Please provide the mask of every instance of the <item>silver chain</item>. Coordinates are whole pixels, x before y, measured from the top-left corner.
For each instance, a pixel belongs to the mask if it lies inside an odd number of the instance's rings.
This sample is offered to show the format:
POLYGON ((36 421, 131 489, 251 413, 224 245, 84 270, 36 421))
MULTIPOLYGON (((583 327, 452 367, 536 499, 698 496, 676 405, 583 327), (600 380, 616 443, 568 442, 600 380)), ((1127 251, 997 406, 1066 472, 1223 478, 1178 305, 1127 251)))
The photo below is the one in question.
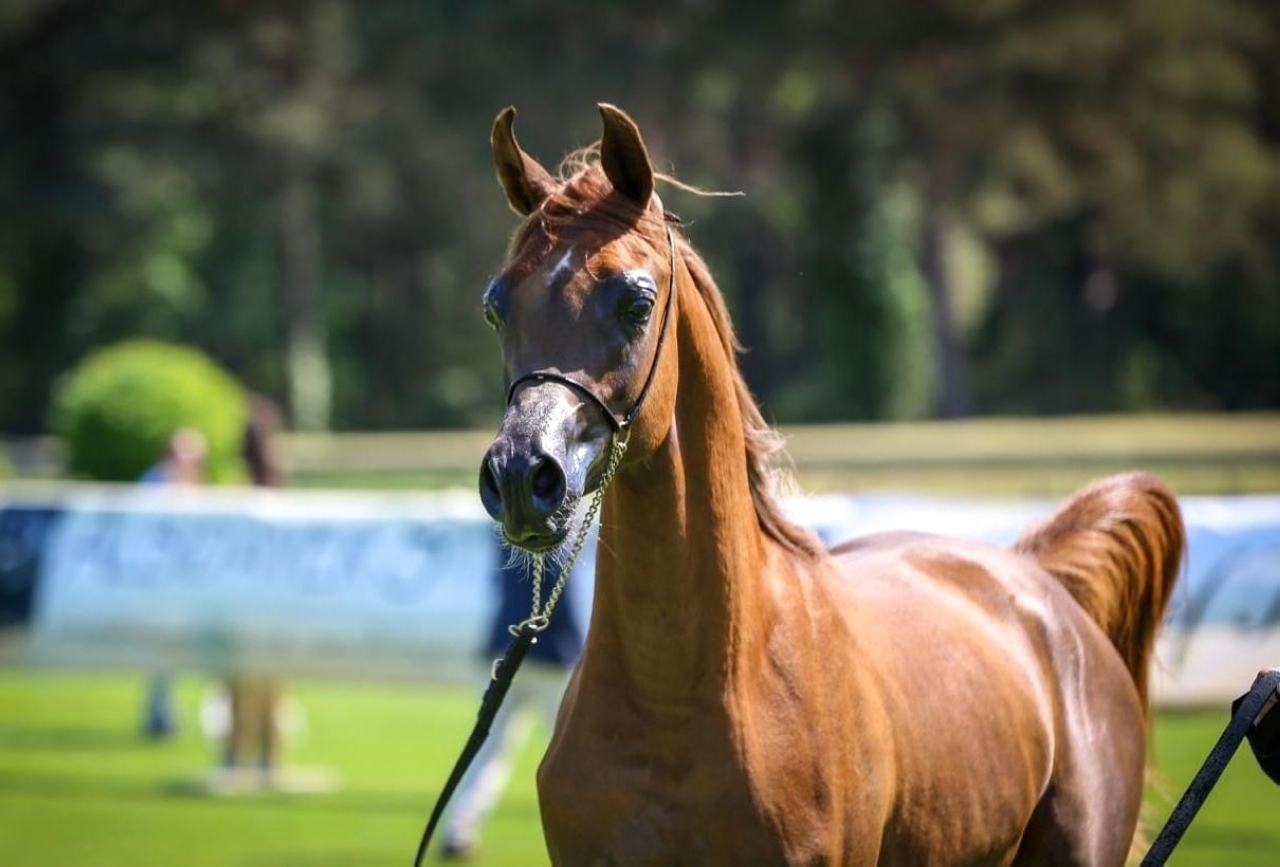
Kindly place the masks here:
POLYGON ((569 575, 585 544, 587 536, 600 508, 605 490, 612 481, 627 450, 629 435, 625 434, 611 438, 609 459, 599 485, 594 493, 581 522, 568 556, 563 564, 557 581, 544 605, 540 605, 545 559, 545 554, 533 554, 532 573, 532 605, 530 617, 521 623, 508 626, 509 632, 517 636, 523 627, 528 626, 538 633, 547 628, 550 618, 564 591, 569 575))

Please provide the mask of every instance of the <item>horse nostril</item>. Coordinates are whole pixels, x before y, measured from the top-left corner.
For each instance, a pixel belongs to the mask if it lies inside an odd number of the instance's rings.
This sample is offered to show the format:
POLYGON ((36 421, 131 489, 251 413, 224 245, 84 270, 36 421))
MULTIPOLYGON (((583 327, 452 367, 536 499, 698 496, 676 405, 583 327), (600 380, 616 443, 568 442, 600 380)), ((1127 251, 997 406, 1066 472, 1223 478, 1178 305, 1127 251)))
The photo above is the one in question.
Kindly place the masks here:
POLYGON ((548 456, 544 456, 536 462, 532 469, 530 489, 535 507, 545 514, 550 514, 559 508, 564 501, 566 494, 566 479, 563 469, 556 460, 548 456))
POLYGON ((479 490, 481 501, 490 517, 496 520, 501 520, 503 513, 503 506, 501 492, 492 459, 487 455, 480 470, 479 483, 479 490))

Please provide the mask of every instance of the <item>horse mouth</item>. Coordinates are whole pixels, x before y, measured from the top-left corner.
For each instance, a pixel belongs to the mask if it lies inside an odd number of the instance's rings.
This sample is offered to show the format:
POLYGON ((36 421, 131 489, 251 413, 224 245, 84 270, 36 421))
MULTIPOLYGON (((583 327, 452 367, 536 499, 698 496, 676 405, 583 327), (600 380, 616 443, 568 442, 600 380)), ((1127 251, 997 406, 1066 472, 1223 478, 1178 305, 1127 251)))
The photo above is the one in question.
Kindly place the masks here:
POLYGON ((546 554, 561 547, 569 535, 574 525, 574 517, 578 499, 570 496, 560 507, 538 526, 528 526, 514 527, 504 524, 502 528, 503 539, 510 546, 535 554, 546 554))
POLYGON ((509 529, 503 528, 503 540, 512 547, 518 548, 532 554, 545 554, 557 549, 561 546, 568 535, 567 529, 552 531, 544 533, 526 533, 519 536, 513 536, 509 529))

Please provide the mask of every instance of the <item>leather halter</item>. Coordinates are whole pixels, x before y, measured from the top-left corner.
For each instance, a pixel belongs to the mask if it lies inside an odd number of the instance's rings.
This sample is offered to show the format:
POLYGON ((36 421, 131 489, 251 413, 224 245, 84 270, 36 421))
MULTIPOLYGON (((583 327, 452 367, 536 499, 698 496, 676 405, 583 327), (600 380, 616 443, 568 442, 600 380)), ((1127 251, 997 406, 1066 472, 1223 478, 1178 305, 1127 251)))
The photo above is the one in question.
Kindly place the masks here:
POLYGON ((642 387, 628 411, 621 417, 617 416, 604 400, 586 385, 558 372, 548 369, 535 370, 522 375, 513 381, 507 391, 506 401, 509 407, 521 385, 531 382, 553 382, 567 387, 582 396, 601 410, 615 434, 626 434, 642 406, 654 381, 668 330, 670 312, 673 306, 676 289, 676 251, 673 233, 669 225, 665 227, 669 244, 670 260, 668 293, 663 312, 662 320, 650 368, 642 387))

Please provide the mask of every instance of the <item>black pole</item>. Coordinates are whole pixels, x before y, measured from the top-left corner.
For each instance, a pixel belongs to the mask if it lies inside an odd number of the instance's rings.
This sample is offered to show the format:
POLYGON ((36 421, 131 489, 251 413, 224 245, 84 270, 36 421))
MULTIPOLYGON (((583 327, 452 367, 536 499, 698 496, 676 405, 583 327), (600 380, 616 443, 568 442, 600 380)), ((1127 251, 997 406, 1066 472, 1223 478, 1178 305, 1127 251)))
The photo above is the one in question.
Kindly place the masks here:
POLYGON ((1280 688, 1280 670, 1269 670, 1259 674, 1249 692, 1234 703, 1232 718, 1172 813, 1141 863, 1141 867, 1159 867, 1166 862, 1240 745, 1264 710, 1269 710, 1280 688))

